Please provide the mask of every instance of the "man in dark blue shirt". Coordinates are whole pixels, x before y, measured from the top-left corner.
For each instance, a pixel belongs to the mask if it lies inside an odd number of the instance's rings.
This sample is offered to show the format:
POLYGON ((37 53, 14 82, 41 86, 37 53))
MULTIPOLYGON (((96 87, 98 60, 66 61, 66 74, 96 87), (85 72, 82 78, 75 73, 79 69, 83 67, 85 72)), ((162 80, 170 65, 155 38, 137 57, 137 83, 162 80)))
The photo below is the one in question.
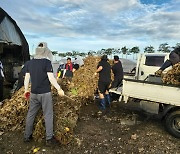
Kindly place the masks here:
POLYGON ((95 74, 96 76, 98 72, 99 74, 98 86, 100 101, 100 109, 104 111, 106 108, 106 106, 110 107, 110 99, 109 92, 108 92, 111 81, 111 67, 109 63, 108 64, 108 60, 107 55, 103 55, 101 58, 101 60, 98 65, 95 74))
POLYGON ((111 88, 115 88, 119 86, 122 82, 123 78, 123 70, 122 66, 121 61, 120 61, 118 56, 114 56, 114 65, 112 67, 112 71, 114 75, 114 79, 112 83, 111 88))
POLYGON ((26 71, 24 83, 25 87, 25 96, 28 97, 29 90, 28 89, 29 81, 31 78, 31 89, 30 100, 30 104, 26 120, 26 124, 24 138, 24 142, 28 142, 32 139, 33 127, 34 120, 37 113, 41 106, 42 108, 45 121, 46 133, 46 142, 47 144, 56 143, 56 141, 53 134, 53 108, 51 91, 51 87, 50 82, 57 90, 59 95, 62 96, 64 95, 64 91, 61 89, 56 80, 53 74, 53 70, 52 68, 51 61, 47 59, 46 52, 43 47, 43 44, 40 43, 38 47, 36 48, 36 52, 35 59, 30 60, 27 64, 26 67, 26 71))

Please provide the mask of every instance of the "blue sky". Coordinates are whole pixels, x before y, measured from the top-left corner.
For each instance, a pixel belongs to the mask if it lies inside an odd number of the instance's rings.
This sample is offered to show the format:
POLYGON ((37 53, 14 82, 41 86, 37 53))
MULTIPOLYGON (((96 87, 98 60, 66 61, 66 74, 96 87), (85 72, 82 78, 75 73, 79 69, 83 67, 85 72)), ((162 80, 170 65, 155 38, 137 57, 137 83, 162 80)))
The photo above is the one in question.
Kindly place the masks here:
POLYGON ((40 41, 47 42, 50 49, 53 50, 57 50, 62 52, 67 51, 77 50, 81 51, 98 50, 111 47, 120 48, 123 46, 130 48, 134 46, 139 46, 142 51, 144 47, 151 45, 158 49, 159 44, 167 42, 169 45, 173 46, 180 41, 180 0, 95 0, 37 0, 1 0, 0 5, 17 23, 23 32, 29 44, 31 53, 33 53, 35 48, 40 41))

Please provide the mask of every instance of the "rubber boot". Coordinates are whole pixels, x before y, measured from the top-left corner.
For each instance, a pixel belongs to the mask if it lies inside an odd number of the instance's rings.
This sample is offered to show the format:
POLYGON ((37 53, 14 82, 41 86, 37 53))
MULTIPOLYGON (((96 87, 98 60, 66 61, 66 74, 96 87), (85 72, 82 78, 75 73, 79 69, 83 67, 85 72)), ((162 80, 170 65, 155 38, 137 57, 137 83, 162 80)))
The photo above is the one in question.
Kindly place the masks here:
POLYGON ((105 95, 106 101, 106 105, 109 109, 111 102, 110 95, 108 94, 105 95))
POLYGON ((102 110, 105 110, 106 108, 106 103, 105 98, 101 99, 100 100, 100 107, 98 107, 102 110))

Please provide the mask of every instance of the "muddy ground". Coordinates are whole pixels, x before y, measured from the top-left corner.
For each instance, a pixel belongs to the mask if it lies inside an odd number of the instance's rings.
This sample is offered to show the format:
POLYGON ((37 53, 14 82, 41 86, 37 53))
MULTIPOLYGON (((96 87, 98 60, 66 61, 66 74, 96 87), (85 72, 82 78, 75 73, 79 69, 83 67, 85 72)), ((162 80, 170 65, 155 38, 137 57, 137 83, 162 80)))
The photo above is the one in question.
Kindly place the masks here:
POLYGON ((122 105, 122 103, 117 102, 113 102, 111 110, 112 111, 102 116, 97 116, 96 112, 98 111, 95 102, 89 104, 82 107, 77 125, 74 131, 74 139, 70 144, 65 146, 61 145, 53 147, 46 147, 44 143, 30 142, 32 143, 23 143, 23 132, 5 132, 0 134, 0 154, 20 154, 33 153, 34 148, 39 148, 37 153, 54 154, 66 153, 81 154, 87 153, 88 154, 92 153, 95 154, 114 154, 123 153, 127 154, 132 153, 146 153, 161 154, 163 153, 176 154, 180 153, 180 140, 173 137, 166 132, 163 126, 161 121, 154 116, 147 115, 143 112, 136 106, 128 105, 122 105))

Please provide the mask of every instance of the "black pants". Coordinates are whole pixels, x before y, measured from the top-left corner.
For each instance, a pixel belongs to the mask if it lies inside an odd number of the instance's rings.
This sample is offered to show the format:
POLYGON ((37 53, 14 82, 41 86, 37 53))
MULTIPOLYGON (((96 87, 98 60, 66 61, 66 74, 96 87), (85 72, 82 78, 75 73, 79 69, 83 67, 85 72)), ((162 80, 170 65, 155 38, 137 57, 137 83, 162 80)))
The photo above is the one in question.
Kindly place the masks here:
POLYGON ((0 101, 4 100, 3 99, 3 80, 0 80, 0 101))
POLYGON ((103 94, 107 91, 106 90, 108 91, 109 90, 110 82, 106 82, 98 81, 98 90, 101 91, 99 92, 103 94))

